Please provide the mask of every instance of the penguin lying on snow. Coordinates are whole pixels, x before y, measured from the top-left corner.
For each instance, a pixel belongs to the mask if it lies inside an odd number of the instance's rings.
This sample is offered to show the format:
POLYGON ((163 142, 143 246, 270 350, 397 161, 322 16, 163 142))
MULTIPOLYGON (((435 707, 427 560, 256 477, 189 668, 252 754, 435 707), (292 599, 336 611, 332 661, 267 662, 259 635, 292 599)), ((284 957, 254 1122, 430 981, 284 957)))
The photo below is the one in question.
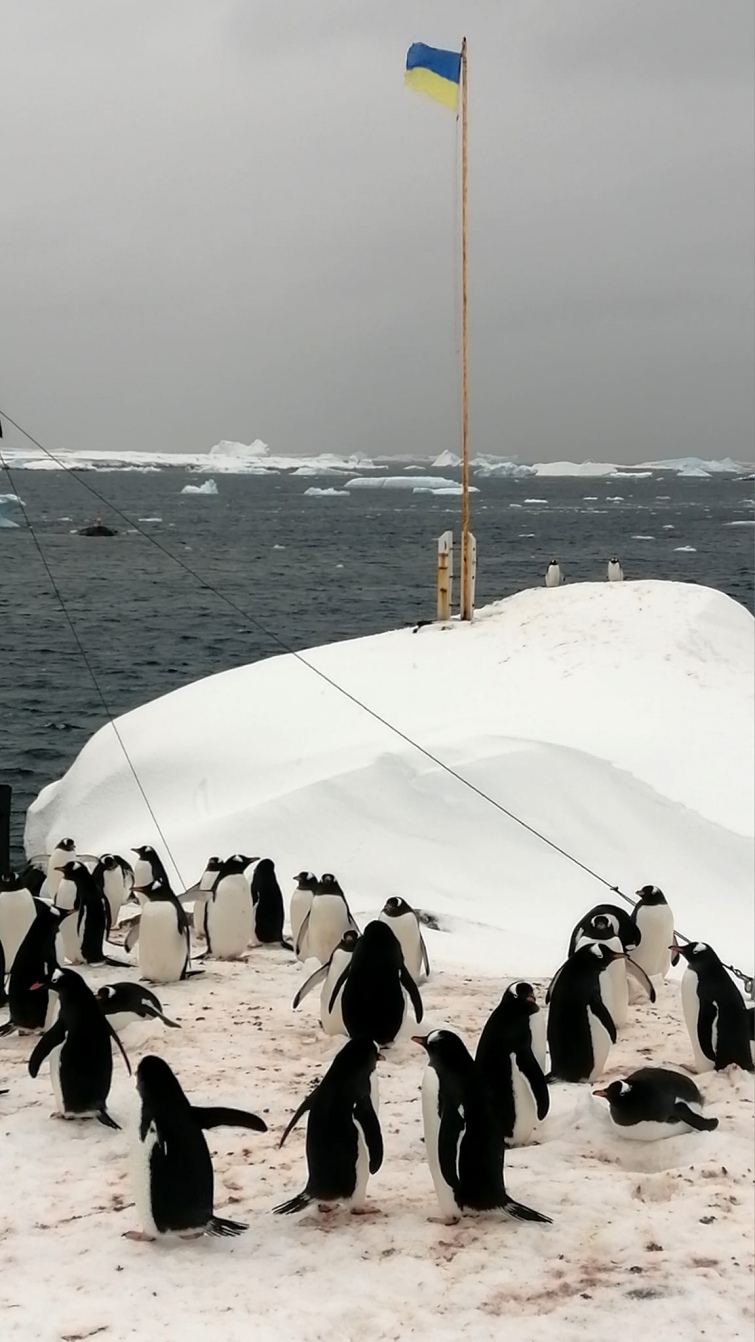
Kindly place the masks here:
POLYGON ((496 1119, 500 1124, 502 1137, 507 1146, 521 1145, 530 1140, 536 1121, 545 1119, 549 1111, 550 1097, 543 1069, 535 1056, 533 1045, 532 1022, 534 1017, 540 1014, 532 986, 525 982, 517 982, 508 987, 484 1027, 477 1046, 475 1060, 490 1089, 493 1100, 496 1119))
POLYGON ((750 1026, 745 1001, 714 950, 704 942, 671 947, 688 962, 681 984, 682 1005, 698 1072, 723 1069, 734 1063, 747 1071, 755 1071, 750 1040, 750 1026))
POLYGON ((464 1211, 501 1210, 516 1219, 550 1224, 550 1218, 513 1200, 506 1191, 503 1171, 505 1147, 502 1134, 493 1114, 490 1094, 482 1072, 458 1036, 449 1030, 435 1030, 425 1037, 415 1036, 413 1041, 426 1050, 429 1057, 422 1084, 422 1103, 425 1149, 443 1220, 454 1224, 464 1211))
POLYGON ((321 1025, 327 1035, 347 1034, 342 1013, 342 993, 334 993, 335 986, 341 979, 344 970, 350 962, 354 949, 359 938, 357 932, 351 929, 345 932, 341 941, 334 951, 327 964, 319 967, 308 979, 296 995, 293 1002, 293 1010, 297 1009, 301 1002, 318 984, 322 984, 320 1004, 321 1025), (334 1003, 331 1008, 331 997, 334 1003))
POLYGON ((711 1131, 718 1127, 718 1119, 702 1117, 702 1098, 696 1085, 689 1077, 669 1069, 647 1067, 639 1070, 605 1088, 593 1092, 594 1096, 607 1099, 610 1106, 610 1117, 619 1134, 632 1140, 657 1140, 692 1131, 711 1131))
POLYGON ((129 982, 121 982, 116 984, 101 986, 94 995, 102 1011, 115 1031, 120 1032, 130 1024, 140 1021, 160 1019, 168 1028, 182 1028, 164 1015, 161 1003, 155 994, 141 984, 129 982))
POLYGON ((293 1115, 279 1143, 281 1147, 295 1125, 305 1112, 309 1113, 306 1138, 308 1177, 306 1187, 299 1195, 273 1208, 277 1214, 290 1214, 302 1210, 315 1199, 327 1208, 332 1202, 347 1201, 353 1213, 358 1214, 363 1211, 368 1177, 380 1169, 383 1158, 383 1141, 377 1113, 378 1102, 375 1069, 379 1054, 376 1044, 367 1038, 351 1039, 336 1056, 324 1077, 293 1115))
POLYGON ((249 1227, 244 1224, 218 1217, 213 1214, 214 1178, 211 1156, 202 1131, 221 1126, 237 1126, 265 1133, 267 1126, 262 1119, 246 1111, 216 1107, 203 1108, 191 1104, 168 1064, 157 1056, 147 1055, 137 1067, 136 1083, 141 1102, 138 1126, 133 1138, 132 1174, 137 1208, 144 1230, 126 1232, 124 1237, 135 1240, 150 1240, 173 1232, 186 1239, 204 1235, 237 1236, 249 1227))
POLYGON ((88 985, 74 970, 55 969, 47 986, 60 997, 60 1013, 54 1024, 37 1044, 28 1062, 29 1074, 35 1078, 44 1059, 49 1056, 51 1081, 59 1116, 67 1119, 96 1117, 103 1125, 118 1129, 120 1125, 108 1114, 106 1106, 112 1078, 112 1040, 116 1040, 130 1075, 131 1069, 126 1052, 112 1027, 100 1009, 88 985))

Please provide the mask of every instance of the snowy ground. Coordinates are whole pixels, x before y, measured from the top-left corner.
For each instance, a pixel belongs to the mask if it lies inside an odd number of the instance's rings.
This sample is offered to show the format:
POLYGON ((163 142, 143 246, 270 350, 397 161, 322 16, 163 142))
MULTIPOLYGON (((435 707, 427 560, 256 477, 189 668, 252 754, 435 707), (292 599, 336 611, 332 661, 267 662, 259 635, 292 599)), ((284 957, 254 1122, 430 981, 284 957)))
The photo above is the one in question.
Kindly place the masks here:
MULTIPOLYGON (((195 1102, 244 1105, 266 1117, 270 1131, 264 1135, 226 1129, 208 1134, 216 1165, 216 1211, 251 1225, 239 1240, 152 1245, 122 1239, 136 1225, 125 1135, 92 1124, 62 1124, 51 1119, 52 1098, 46 1064, 34 1083, 25 1070, 33 1041, 16 1036, 0 1044, 0 1078, 11 1094, 0 1098, 0 1178, 4 1192, 0 1221, 3 1267, 0 1290, 4 1338, 58 1342, 222 1338, 228 1342, 287 1337, 298 1339, 491 1339, 509 1335, 530 1339, 607 1339, 622 1327, 665 1340, 752 1337, 752 1077, 740 1073, 705 1076, 700 1082, 709 1110, 721 1119, 719 1130, 648 1145, 619 1140, 589 1086, 557 1086, 537 1144, 509 1155, 506 1180, 513 1196, 553 1216, 551 1227, 528 1226, 493 1216, 468 1220, 453 1228, 428 1223, 438 1211, 422 1147, 419 1091, 425 1055, 407 1039, 398 1041, 378 1066, 386 1163, 367 1189, 375 1215, 357 1219, 344 1212, 278 1218, 270 1208, 304 1186, 304 1123, 278 1152, 279 1137, 293 1109, 325 1068, 336 1046, 318 1030, 316 993, 294 1014, 290 1004, 305 972, 284 950, 259 949, 244 964, 213 964, 204 977, 162 990, 165 1009, 184 1029, 134 1025, 123 1036, 134 1066, 147 1051, 165 1055, 195 1102)), ((609 1058, 609 1078, 646 1061, 692 1065, 675 982, 663 988, 657 1007, 630 1007, 630 1023, 609 1058)), ((427 1025, 452 1024, 474 1045, 503 981, 439 970, 423 988, 427 1025)), ((110 1110, 124 1124, 133 1112, 134 1091, 117 1056, 110 1110)), ((117 970, 86 971, 95 984, 118 978, 117 970)))

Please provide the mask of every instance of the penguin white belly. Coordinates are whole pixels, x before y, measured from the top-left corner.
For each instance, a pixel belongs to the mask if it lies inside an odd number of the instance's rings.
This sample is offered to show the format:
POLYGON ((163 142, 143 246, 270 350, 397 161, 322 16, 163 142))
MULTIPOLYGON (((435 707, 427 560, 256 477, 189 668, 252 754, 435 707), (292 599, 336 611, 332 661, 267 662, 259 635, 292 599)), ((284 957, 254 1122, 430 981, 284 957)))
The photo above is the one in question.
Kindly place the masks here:
POLYGON ((425 1151, 442 1217, 450 1220, 458 1218, 461 1214, 452 1188, 446 1181, 440 1168, 439 1153, 440 1118, 438 1110, 439 1082, 434 1068, 427 1066, 423 1077, 422 1088, 422 1109, 425 1144, 425 1151))
POLYGON ((145 887, 151 884, 153 878, 153 874, 151 864, 139 856, 134 865, 134 887, 145 887))
POLYGON ((56 937, 56 953, 59 961, 66 959, 73 965, 83 964, 83 958, 81 952, 81 939, 78 927, 78 915, 74 912, 61 923, 60 930, 56 937))
POLYGON ((141 916, 139 942, 139 962, 142 976, 151 982, 160 983, 176 982, 180 979, 187 957, 186 939, 178 928, 175 908, 169 902, 147 902, 141 916))
POLYGON ((307 933, 307 956, 317 958, 321 964, 326 964, 349 926, 346 905, 341 897, 324 894, 313 899, 307 933))
MULTIPOLYGON (((656 1121, 644 1120, 635 1124, 624 1126, 612 1122, 612 1126, 617 1135, 629 1140, 642 1141, 658 1141, 695 1131, 690 1125, 682 1121, 667 1123, 656 1121)), ((688 1108, 698 1114, 702 1112, 701 1106, 695 1103, 688 1102, 688 1108)))
POLYGON ((537 1107, 535 1097, 529 1082, 517 1066, 516 1058, 513 1053, 510 1057, 512 1073, 512 1083, 515 1118, 513 1133, 507 1145, 518 1146, 526 1144, 532 1135, 537 1119, 537 1107))
POLYGON ((688 968, 683 975, 681 989, 683 1011, 691 1043, 696 1066, 698 1073, 714 1070, 715 1066, 714 1060, 707 1057, 701 1049, 698 1032, 699 1004, 697 989, 698 978, 695 972, 688 968))
MULTIPOLYGON (((296 946, 301 928, 305 918, 310 911, 313 898, 313 892, 309 890, 302 890, 297 888, 291 898, 289 915, 291 930, 291 935, 294 946, 296 946)), ((303 963, 307 958, 309 953, 307 949, 308 936, 305 937, 297 958, 303 963)))
POLYGON ((121 908, 125 900, 126 894, 121 869, 105 870, 103 882, 103 891, 110 909, 111 928, 115 926, 121 908))
POLYGON ((387 924, 396 937, 401 946, 405 964, 409 973, 417 984, 422 968, 422 952, 420 932, 416 916, 413 912, 402 914, 396 918, 381 913, 378 920, 387 924))
POLYGON ((336 950, 331 960, 330 967, 321 991, 321 1022, 324 1032, 331 1036, 342 1034, 347 1034, 342 1015, 342 1006, 343 986, 336 999, 332 1011, 329 1008, 330 999, 336 984, 346 965, 351 960, 351 954, 347 952, 336 950))
POLYGON ((360 1209, 364 1206, 369 1175, 369 1153, 364 1133, 360 1122, 355 1117, 354 1122, 357 1132, 357 1156, 355 1172, 355 1187, 354 1192, 349 1200, 349 1204, 352 1209, 360 1209))
POLYGON ((151 1175, 151 1165, 152 1153, 158 1141, 157 1131, 153 1122, 147 1130, 144 1140, 140 1139, 138 1125, 134 1131, 132 1137, 130 1166, 135 1205, 138 1217, 145 1233, 156 1236, 160 1233, 155 1224, 152 1206, 151 1175))
POLYGON ((546 1054, 547 1050, 545 1013, 541 1009, 530 1017, 530 1032, 532 1052, 542 1071, 546 1074, 546 1054))
POLYGON ((674 920, 672 911, 667 904, 643 907, 638 911, 636 921, 641 934, 641 944, 631 952, 632 958, 649 976, 660 975, 665 978, 669 971, 671 954, 669 947, 674 939, 674 920))
POLYGON ((593 1057, 593 1067, 588 1079, 593 1082, 603 1074, 612 1042, 609 1034, 605 1027, 588 1006, 587 1013, 591 1037, 593 1057))
POLYGON ((0 943, 2 943, 5 959, 5 974, 10 972, 19 947, 36 917, 36 910, 32 895, 27 889, 5 891, 0 896, 0 943))
POLYGON ((60 1074, 61 1054, 64 1045, 61 1044, 52 1050, 49 1056, 49 1071, 56 1108, 56 1112, 62 1116, 66 1113, 60 1074))
POLYGON ((612 963, 600 977, 602 984, 610 985, 609 992, 613 1005, 608 1008, 617 1030, 626 1025, 628 1016, 628 987, 625 960, 617 960, 612 963))
POLYGON ((254 919, 252 902, 248 883, 242 874, 241 878, 227 877, 221 882, 215 898, 206 905, 205 929, 212 955, 217 958, 230 959, 240 956, 247 948, 254 932, 254 919))

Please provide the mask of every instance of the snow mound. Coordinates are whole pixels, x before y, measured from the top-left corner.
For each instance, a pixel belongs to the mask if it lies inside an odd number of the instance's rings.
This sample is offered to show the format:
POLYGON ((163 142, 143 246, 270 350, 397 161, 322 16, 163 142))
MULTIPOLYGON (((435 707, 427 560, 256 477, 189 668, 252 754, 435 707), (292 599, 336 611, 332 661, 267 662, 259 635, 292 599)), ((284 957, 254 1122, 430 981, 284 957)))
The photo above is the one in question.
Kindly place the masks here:
POLYGON ((453 487, 457 489, 457 482, 441 476, 420 476, 407 474, 402 476, 362 477, 356 477, 346 482, 345 486, 347 490, 368 488, 403 489, 418 489, 428 490, 453 487))
POLYGON ((210 478, 205 481, 202 485, 196 485, 188 484, 181 489, 181 494, 208 496, 217 496, 218 492, 218 488, 214 479, 210 478))
MULTIPOLYGON (((743 607, 721 593, 691 584, 625 581, 527 590, 480 611, 472 624, 405 629, 269 659, 195 682, 119 718, 117 726, 178 866, 176 882, 192 884, 210 853, 252 849, 272 855, 283 877, 301 868, 336 871, 356 912, 373 911, 395 892, 442 918, 448 930, 436 952, 446 961, 509 973, 553 972, 577 916, 609 892, 314 673, 314 667, 517 816, 627 892, 649 881, 666 890, 683 934, 710 940, 725 958, 741 959, 752 940, 753 802, 753 619, 743 607)), ((62 780, 46 787, 28 811, 26 851, 47 852, 61 834, 72 834, 85 852, 123 851, 140 842, 162 842, 109 725, 93 735, 62 780)))
POLYGON ((305 496, 324 497, 345 496, 349 496, 349 491, 333 488, 310 487, 303 491, 305 496))

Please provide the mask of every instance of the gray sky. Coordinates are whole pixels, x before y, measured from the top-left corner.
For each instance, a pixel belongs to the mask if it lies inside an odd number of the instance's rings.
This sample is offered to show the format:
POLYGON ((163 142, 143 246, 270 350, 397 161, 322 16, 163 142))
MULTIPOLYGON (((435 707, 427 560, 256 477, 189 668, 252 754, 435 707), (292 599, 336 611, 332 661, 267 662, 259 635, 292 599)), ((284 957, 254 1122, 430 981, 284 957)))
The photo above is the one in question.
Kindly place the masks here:
POLYGON ((628 461, 673 455, 753 455, 753 6, 747 0, 246 0, 3 0, 0 57, 0 404, 53 448, 203 450, 220 439, 265 439, 274 453, 442 451, 459 443, 456 127, 453 113, 403 88, 404 53, 414 39, 452 48, 466 31, 470 48, 470 352, 472 449, 534 460, 567 457, 628 461))

